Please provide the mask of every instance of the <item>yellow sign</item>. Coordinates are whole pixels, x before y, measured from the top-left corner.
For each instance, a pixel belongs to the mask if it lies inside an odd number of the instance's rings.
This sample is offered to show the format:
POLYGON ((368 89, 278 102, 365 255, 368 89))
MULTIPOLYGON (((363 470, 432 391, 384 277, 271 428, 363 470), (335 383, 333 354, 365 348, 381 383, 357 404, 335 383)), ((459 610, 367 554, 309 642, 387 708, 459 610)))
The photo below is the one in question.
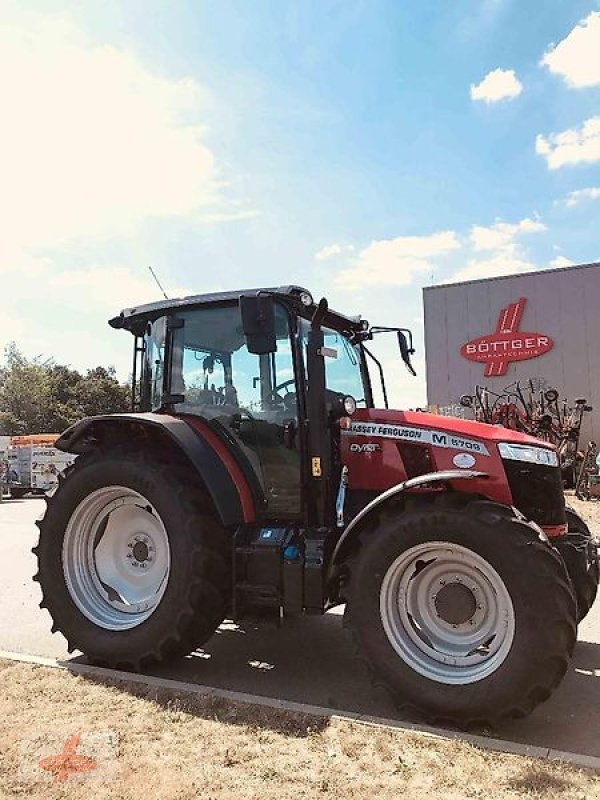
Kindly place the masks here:
POLYGON ((313 457, 312 460, 312 473, 313 477, 321 477, 322 473, 321 466, 321 461, 320 457, 313 457))

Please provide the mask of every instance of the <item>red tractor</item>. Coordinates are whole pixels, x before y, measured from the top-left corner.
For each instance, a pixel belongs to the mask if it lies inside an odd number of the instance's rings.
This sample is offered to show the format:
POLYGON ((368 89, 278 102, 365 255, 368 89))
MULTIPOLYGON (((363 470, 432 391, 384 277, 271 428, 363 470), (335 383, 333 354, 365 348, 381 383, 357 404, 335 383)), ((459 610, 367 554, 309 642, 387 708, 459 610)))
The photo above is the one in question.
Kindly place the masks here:
POLYGON ((386 397, 383 370, 365 343, 386 330, 397 333, 401 357, 411 369, 412 336, 403 329, 378 328, 329 309, 325 299, 316 304, 307 290, 291 287, 200 295, 127 309, 109 323, 134 335, 133 413, 86 418, 65 431, 56 446, 79 457, 49 501, 36 549, 43 600, 57 630, 92 662, 126 670, 140 670, 188 654, 208 639, 225 618, 237 620, 268 608, 281 618, 296 614, 320 614, 341 603, 359 655, 368 663, 376 681, 388 687, 401 706, 462 725, 492 723, 509 716, 523 716, 548 697, 564 675, 576 638, 576 624, 593 599, 596 549, 585 524, 565 507, 556 449, 548 443, 504 428, 452 418, 374 408, 369 365, 373 365, 386 397))

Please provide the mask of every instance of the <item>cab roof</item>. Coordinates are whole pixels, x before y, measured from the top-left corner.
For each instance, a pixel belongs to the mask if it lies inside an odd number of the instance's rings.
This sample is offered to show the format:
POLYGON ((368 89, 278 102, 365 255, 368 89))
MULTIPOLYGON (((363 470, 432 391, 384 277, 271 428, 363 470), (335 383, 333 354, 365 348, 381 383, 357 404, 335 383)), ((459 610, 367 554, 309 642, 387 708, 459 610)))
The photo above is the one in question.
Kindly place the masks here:
MULTIPOLYGON (((261 293, 273 295, 286 303, 302 316, 309 319, 316 309, 316 304, 304 305, 300 298, 305 293, 312 296, 308 289, 298 286, 289 286, 231 290, 232 291, 195 295, 179 298, 167 299, 122 310, 119 315, 109 320, 109 325, 114 328, 128 330, 136 335, 141 335, 147 322, 152 321, 170 312, 181 310, 189 310, 206 305, 230 304, 238 302, 241 296, 255 296, 261 293)), ((329 309, 324 321, 324 325, 350 334, 364 332, 365 328, 360 317, 349 317, 329 309)))

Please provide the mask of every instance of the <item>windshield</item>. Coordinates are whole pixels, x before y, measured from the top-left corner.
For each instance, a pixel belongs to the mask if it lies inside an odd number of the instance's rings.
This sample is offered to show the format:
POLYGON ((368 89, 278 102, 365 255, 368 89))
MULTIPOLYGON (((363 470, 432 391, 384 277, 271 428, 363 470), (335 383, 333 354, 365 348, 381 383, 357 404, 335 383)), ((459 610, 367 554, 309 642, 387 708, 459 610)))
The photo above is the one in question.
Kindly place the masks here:
MULTIPOLYGON (((359 407, 368 407, 361 366, 363 357, 360 345, 353 344, 343 335, 339 332, 328 328, 323 328, 324 337, 326 382, 326 388, 330 391, 354 397, 359 407)), ((310 324, 305 320, 300 320, 303 347, 306 352, 310 324)))

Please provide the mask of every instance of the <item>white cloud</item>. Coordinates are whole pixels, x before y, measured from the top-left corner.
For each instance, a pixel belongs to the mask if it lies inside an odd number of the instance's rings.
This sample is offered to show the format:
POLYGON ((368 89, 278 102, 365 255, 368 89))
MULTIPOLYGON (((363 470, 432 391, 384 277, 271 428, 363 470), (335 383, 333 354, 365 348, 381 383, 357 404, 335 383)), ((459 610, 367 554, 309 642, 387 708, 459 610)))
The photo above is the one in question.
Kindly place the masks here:
MULTIPOLYGON (((110 45, 87 36, 68 15, 28 11, 25 4, 0 2, 0 79, 2 83, 2 119, 0 123, 0 311, 0 347, 13 337, 29 354, 38 352, 81 366, 105 362, 110 334, 105 321, 123 307, 161 298, 145 266, 100 266, 90 253, 124 249, 112 241, 160 218, 179 218, 193 225, 246 218, 258 214, 244 202, 227 199, 227 186, 205 141, 209 94, 194 79, 165 77, 124 47, 110 45), (19 310, 26 325, 14 324, 15 309, 19 310), (64 269, 64 254, 77 269, 64 269)), ((130 350, 126 345, 114 359, 123 375, 129 370, 130 350)), ((188 293, 165 282, 169 296, 188 293)), ((137 245, 131 260, 137 259, 137 245)))
POLYGON ((204 223, 213 223, 230 222, 256 218, 261 215, 261 211, 257 209, 247 209, 238 211, 233 210, 229 211, 217 211, 200 215, 198 220, 204 223))
POLYGON ((576 206, 579 202, 600 199, 600 187, 589 187, 582 189, 573 191, 569 193, 565 201, 566 205, 570 207, 576 206))
POLYGON ((481 251, 492 250, 510 245, 517 235, 525 233, 537 233, 545 231, 546 227, 541 221, 529 218, 525 218, 519 222, 513 224, 499 221, 488 227, 480 226, 472 226, 469 236, 472 247, 476 250, 481 251))
POLYGON ((546 66, 553 73, 562 77, 570 88, 584 88, 600 85, 600 12, 593 12, 572 29, 568 35, 555 46, 546 52, 540 62, 541 66, 546 66))
POLYGON ((511 245, 485 259, 472 259, 468 261, 467 266, 453 275, 448 282, 458 282, 486 278, 490 278, 536 270, 535 265, 517 252, 511 245))
POLYGON ((481 258, 476 256, 469 259, 466 265, 451 277, 450 282, 456 282, 495 277, 536 270, 535 264, 530 261, 519 241, 518 237, 523 234, 541 233, 547 230, 547 226, 538 219, 525 218, 515 223, 509 223, 499 220, 490 226, 473 226, 468 236, 473 253, 485 252, 487 257, 481 258))
POLYGON ((556 169, 568 165, 583 163, 592 163, 600 160, 600 115, 586 120, 579 129, 568 129, 557 134, 553 133, 546 138, 542 133, 537 136, 535 145, 536 153, 545 157, 549 169, 556 169))
MULTIPOLYGON (((94 364, 115 364, 121 378, 126 378, 131 368, 131 343, 127 337, 118 336, 107 327, 107 320, 118 314, 121 309, 163 299, 147 268, 133 269, 128 266, 105 266, 91 265, 83 269, 63 269, 46 259, 43 270, 23 278, 18 272, 6 273, 2 280, 3 291, 0 295, 0 362, 3 348, 13 338, 29 356, 38 354, 55 358, 60 363, 69 363, 79 369, 84 369, 94 364), (19 319, 15 318, 15 308, 20 310, 19 319)), ((194 293, 185 287, 173 286, 167 278, 163 281, 169 297, 185 296, 194 293)), ((223 287, 215 283, 195 287, 195 291, 217 291, 223 287)))
POLYGON ((325 246, 315 253, 314 257, 316 261, 323 261, 351 252, 355 249, 353 245, 346 245, 338 243, 335 243, 330 245, 325 246))
POLYGON ((560 268, 572 266, 576 263, 575 262, 561 255, 559 255, 550 261, 550 267, 555 268, 560 268))
MULTIPOLYGON (((0 208, 4 247, 14 250, 54 246, 76 239, 111 237, 132 231, 139 223, 158 217, 190 216, 201 221, 201 214, 215 210, 222 212, 221 188, 213 154, 206 143, 207 92, 192 78, 171 79, 161 76, 124 48, 92 41, 67 17, 16 12, 4 15, 0 30, 0 74, 2 78, 2 123, 0 127, 0 208)), ((249 215, 235 208, 237 216, 249 215)))
POLYGON ((471 99, 475 101, 483 101, 489 104, 505 99, 511 99, 521 94, 523 87, 516 75, 514 70, 495 69, 487 74, 478 85, 471 85, 470 90, 471 99))
MULTIPOLYGON (((68 304, 77 304, 77 298, 85 296, 86 309, 92 307, 110 314, 116 313, 123 308, 155 301, 163 299, 162 294, 148 271, 144 269, 136 274, 126 267, 97 267, 91 266, 84 269, 64 270, 48 276, 46 282, 47 287, 59 289, 61 295, 68 304)), ((167 285, 165 289, 170 297, 180 297, 192 294, 192 291, 167 285)))
POLYGON ((349 267, 338 274, 336 281, 339 287, 350 289, 376 286, 407 285, 412 282, 416 274, 430 272, 434 266, 429 259, 442 256, 461 247, 455 232, 443 231, 426 236, 405 236, 392 239, 375 241, 361 251, 349 267))

